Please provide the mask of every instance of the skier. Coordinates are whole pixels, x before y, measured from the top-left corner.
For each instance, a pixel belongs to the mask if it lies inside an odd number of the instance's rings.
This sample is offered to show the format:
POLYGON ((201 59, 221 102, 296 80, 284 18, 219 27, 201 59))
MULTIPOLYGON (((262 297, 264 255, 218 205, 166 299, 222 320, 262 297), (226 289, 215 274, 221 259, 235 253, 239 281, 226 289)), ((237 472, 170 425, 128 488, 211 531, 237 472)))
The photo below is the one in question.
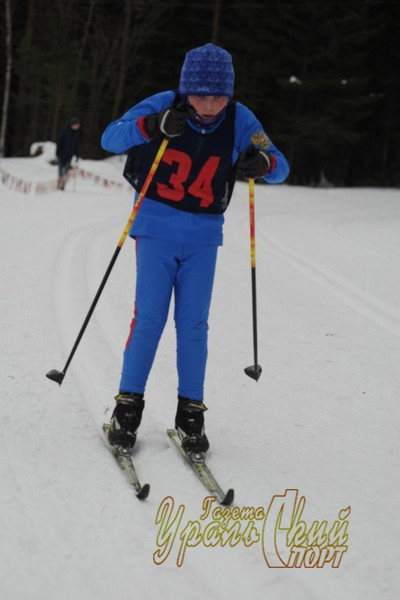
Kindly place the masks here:
POLYGON ((70 119, 68 124, 61 128, 57 135, 56 144, 56 155, 58 159, 58 168, 59 174, 58 185, 58 189, 64 190, 69 169, 70 169, 73 156, 78 160, 79 156, 79 145, 81 132, 80 129, 80 120, 75 117, 70 119))
POLYGON ((178 405, 174 423, 183 447, 189 453, 206 452, 209 447, 204 425, 204 384, 207 355, 208 318, 218 248, 222 243, 223 216, 232 194, 236 176, 244 178, 261 178, 272 184, 283 182, 290 171, 286 159, 268 137, 254 114, 241 103, 233 101, 234 73, 231 54, 212 43, 191 50, 186 54, 180 76, 179 90, 157 93, 134 106, 121 117, 107 126, 100 140, 104 149, 113 153, 123 153, 130 150, 124 174, 138 192, 143 184, 163 138, 168 138, 169 142, 131 229, 130 236, 136 239, 137 272, 134 316, 124 353, 121 381, 110 425, 108 437, 111 444, 133 447, 142 416, 146 384, 168 313, 171 297, 174 291, 174 315, 177 337, 178 405))

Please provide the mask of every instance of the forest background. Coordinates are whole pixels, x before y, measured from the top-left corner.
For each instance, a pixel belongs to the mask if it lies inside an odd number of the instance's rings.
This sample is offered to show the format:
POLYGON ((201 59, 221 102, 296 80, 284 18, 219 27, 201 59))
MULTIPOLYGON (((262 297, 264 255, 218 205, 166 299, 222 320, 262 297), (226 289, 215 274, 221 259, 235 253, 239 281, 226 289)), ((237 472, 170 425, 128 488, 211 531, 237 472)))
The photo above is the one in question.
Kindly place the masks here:
POLYGON ((99 140, 105 126, 143 98, 158 91, 177 88, 181 66, 187 50, 210 41, 222 46, 232 53, 236 73, 235 98, 249 106, 260 120, 275 143, 286 155, 291 165, 290 184, 302 185, 367 186, 400 186, 400 0, 257 0, 2 0, 0 31, 3 42, 0 54, 0 89, 1 115, 0 156, 27 156, 32 142, 54 140, 59 129, 73 115, 82 120, 81 154, 85 158, 105 158, 99 140))

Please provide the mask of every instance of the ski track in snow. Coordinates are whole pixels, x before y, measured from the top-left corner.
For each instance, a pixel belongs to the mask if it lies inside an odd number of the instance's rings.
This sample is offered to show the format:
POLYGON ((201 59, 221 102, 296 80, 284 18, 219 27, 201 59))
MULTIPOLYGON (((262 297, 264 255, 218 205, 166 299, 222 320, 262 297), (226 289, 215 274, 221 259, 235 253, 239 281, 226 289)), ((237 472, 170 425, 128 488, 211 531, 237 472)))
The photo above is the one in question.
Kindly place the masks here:
POLYGON ((1 454, 1 590, 8 599, 100 600, 112 597, 129 600, 137 595, 192 598, 237 599, 249 594, 256 599, 394 600, 400 591, 396 556, 398 533, 398 426, 399 291, 398 282, 400 194, 390 190, 313 190, 285 187, 256 186, 257 268, 260 361, 264 372, 257 385, 242 373, 252 360, 250 272, 246 184, 238 184, 226 218, 225 245, 220 251, 210 325, 210 352, 206 392, 207 428, 212 444, 209 463, 223 487, 235 487, 237 506, 267 506, 272 496, 294 487, 307 497, 307 520, 335 519, 339 510, 351 504, 348 550, 339 569, 267 569, 259 546, 230 548, 189 548, 182 568, 176 566, 178 539, 167 561, 159 567, 153 564, 157 530, 154 522, 158 506, 166 495, 185 506, 184 522, 200 519, 203 489, 166 440, 165 429, 173 425, 176 403, 175 340, 173 322, 168 322, 148 385, 146 407, 137 447, 138 471, 141 480, 152 484, 149 500, 137 502, 106 448, 101 435, 101 423, 109 417, 118 384, 123 349, 132 312, 134 284, 134 244, 127 239, 61 389, 44 378, 46 370, 63 367, 110 260, 132 206, 129 194, 116 195, 79 180, 74 193, 50 194, 41 198, 25 197, 0 188, 6 221, 0 232, 5 236, 18 221, 21 235, 17 243, 8 240, 4 245, 3 296, 3 396, 1 454))
MULTIPOLYGON (((272 251, 280 258, 295 268, 308 278, 322 287, 331 294, 337 297, 359 313, 365 316, 395 335, 400 335, 400 307, 397 311, 383 299, 365 291, 350 280, 344 278, 327 269, 326 266, 315 261, 297 255, 289 251, 272 237, 265 236, 260 239, 260 245, 268 251, 272 251)), ((368 245, 362 244, 367 254, 371 249, 368 245)), ((388 254, 377 251, 382 256, 387 258, 388 254)), ((376 248, 372 248, 372 252, 376 252, 376 248)))

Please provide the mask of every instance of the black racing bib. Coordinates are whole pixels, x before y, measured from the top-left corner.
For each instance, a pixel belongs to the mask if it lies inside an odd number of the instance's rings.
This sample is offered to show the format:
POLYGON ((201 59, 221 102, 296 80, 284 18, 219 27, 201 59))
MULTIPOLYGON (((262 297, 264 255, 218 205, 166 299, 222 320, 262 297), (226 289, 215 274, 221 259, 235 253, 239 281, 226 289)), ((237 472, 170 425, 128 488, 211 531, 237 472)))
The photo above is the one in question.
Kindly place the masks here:
MULTIPOLYGON (((235 181, 235 174, 232 162, 235 128, 235 103, 231 102, 228 106, 225 118, 213 132, 204 134, 195 130, 189 124, 181 136, 170 139, 161 161, 146 194, 147 198, 167 204, 177 209, 195 213, 205 213, 220 214, 225 212, 231 197, 235 181)), ((140 192, 163 138, 159 138, 132 148, 129 152, 123 175, 135 189, 140 192)))

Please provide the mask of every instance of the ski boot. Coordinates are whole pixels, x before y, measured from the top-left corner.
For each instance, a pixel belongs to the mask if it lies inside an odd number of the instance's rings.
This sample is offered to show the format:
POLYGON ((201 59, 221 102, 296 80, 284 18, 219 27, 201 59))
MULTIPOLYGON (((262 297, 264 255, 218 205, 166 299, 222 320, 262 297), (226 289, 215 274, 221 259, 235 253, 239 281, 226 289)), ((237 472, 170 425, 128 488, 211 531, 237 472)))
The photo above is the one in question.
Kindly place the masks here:
POLYGON ((136 441, 136 433, 141 421, 144 404, 143 394, 129 393, 120 392, 115 398, 116 404, 111 419, 110 428, 108 434, 108 439, 110 444, 116 446, 121 446, 132 449, 136 441))
POLYGON ((208 409, 202 402, 193 400, 178 395, 178 406, 175 421, 175 426, 183 448, 189 454, 205 453, 209 448, 209 442, 205 434, 204 421, 204 412, 208 409))

